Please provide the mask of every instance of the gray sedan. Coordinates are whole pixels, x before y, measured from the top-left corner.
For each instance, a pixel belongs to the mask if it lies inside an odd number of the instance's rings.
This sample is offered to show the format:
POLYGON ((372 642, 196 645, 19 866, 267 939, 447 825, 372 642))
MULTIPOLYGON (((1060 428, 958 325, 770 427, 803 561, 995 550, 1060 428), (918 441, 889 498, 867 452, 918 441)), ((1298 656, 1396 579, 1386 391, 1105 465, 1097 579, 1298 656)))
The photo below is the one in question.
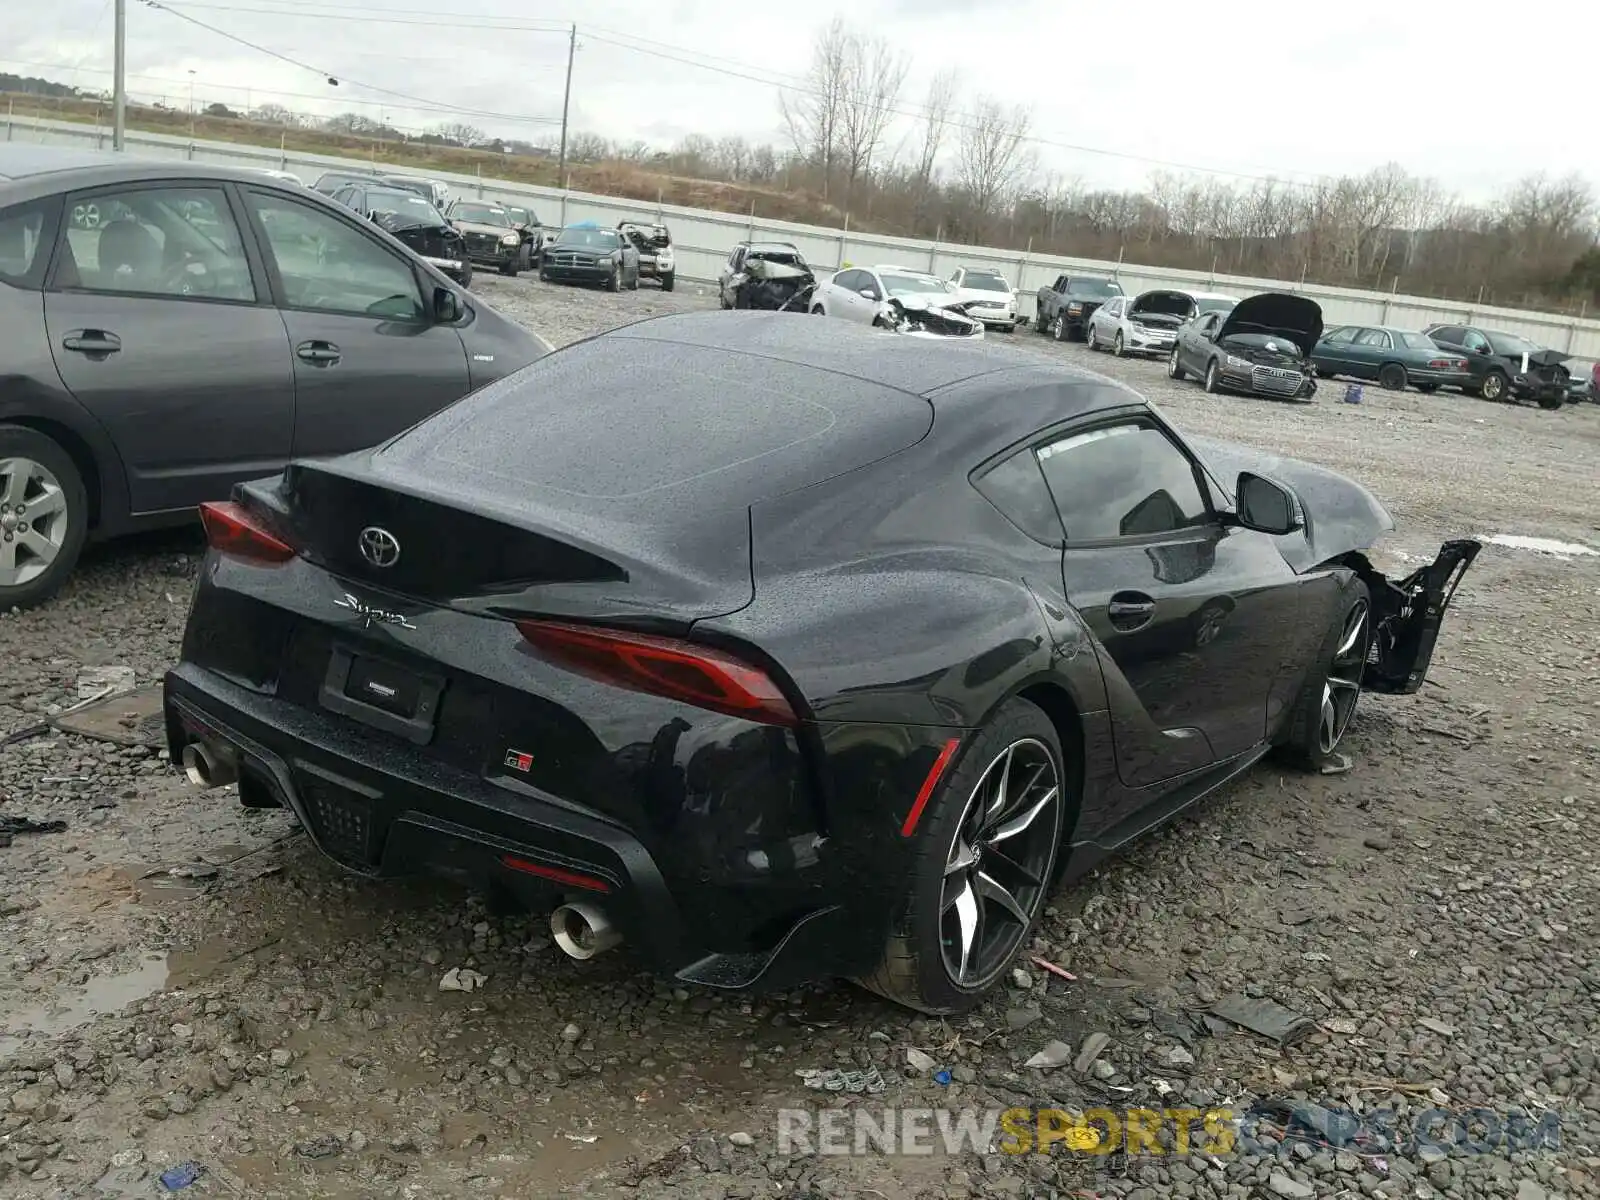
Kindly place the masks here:
POLYGON ((227 499, 235 483, 276 473, 292 458, 340 454, 376 444, 488 382, 509 374, 549 351, 548 343, 495 314, 388 234, 312 190, 261 173, 16 143, 0 145, 0 372, 8 384, 0 396, 0 609, 39 603, 62 586, 86 541, 189 520, 200 502, 227 499))

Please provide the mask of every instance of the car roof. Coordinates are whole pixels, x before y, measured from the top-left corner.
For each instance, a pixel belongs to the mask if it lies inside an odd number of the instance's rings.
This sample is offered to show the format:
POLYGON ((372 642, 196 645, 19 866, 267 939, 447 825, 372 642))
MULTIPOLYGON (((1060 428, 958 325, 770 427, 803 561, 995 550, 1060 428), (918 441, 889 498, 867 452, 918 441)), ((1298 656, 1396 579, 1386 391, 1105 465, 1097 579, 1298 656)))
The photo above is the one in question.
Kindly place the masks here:
POLYGON ((742 242, 748 250, 778 250, 798 252, 798 247, 794 243, 769 241, 742 242))
POLYGON ((216 165, 161 158, 151 158, 107 150, 101 151, 20 143, 0 143, 0 181, 4 181, 7 198, 29 199, 75 189, 149 180, 220 180, 291 191, 303 199, 308 189, 303 185, 275 178, 259 167, 216 165))
POLYGON ((995 343, 955 340, 903 338, 848 322, 799 320, 791 314, 738 311, 681 313, 646 319, 599 335, 603 340, 635 340, 715 349, 755 360, 773 360, 817 369, 841 377, 920 396, 933 405, 935 412, 958 411, 964 420, 990 407, 1019 429, 1018 436, 1093 409, 1146 403, 1138 393, 1101 375, 1035 352, 995 343))

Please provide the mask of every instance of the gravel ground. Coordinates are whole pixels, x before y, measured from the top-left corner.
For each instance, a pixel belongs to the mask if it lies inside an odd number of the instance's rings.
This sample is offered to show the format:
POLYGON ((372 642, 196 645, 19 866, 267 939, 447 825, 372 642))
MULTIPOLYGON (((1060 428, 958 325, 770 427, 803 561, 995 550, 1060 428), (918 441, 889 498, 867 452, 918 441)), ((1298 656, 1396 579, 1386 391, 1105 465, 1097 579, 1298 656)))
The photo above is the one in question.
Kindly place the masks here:
MULTIPOLYGON (((66 821, 65 831, 19 836, 0 863, 0 1197, 157 1196, 159 1172, 190 1160, 206 1168, 190 1194, 260 1197, 618 1194, 653 1198, 1124 1195, 1136 1197, 1359 1196, 1543 1197, 1600 1195, 1596 853, 1590 839, 1600 803, 1600 559, 1490 546, 1465 581, 1422 695, 1364 703, 1349 736, 1352 771, 1308 778, 1266 767, 1053 901, 1032 951, 1077 976, 1069 982, 1030 964, 980 1013, 948 1023, 914 1018, 841 984, 748 998, 673 988, 620 952, 577 965, 553 950, 539 917, 490 912, 480 898, 432 883, 375 884, 346 876, 312 852, 281 812, 242 810, 227 793, 186 793, 155 749, 53 732, 0 746, 0 815, 66 821), (1346 1107, 1394 1138, 1315 1145, 1254 1121, 1232 1154, 1161 1132, 1161 1152, 1126 1160, 1080 1154, 778 1155, 776 1110, 824 1104, 797 1070, 878 1066, 885 1094, 825 1103, 899 1107, 1230 1108, 1276 1101, 1346 1107), (1318 1025, 1289 1047, 1195 1015, 1231 993, 1275 999, 1318 1025), (1517 1122, 1559 1130, 1559 1145, 1529 1148, 1452 1145, 1517 1122), (479 970, 488 981, 470 993, 439 990, 450 968, 479 970), (1022 1065, 1054 1040, 1071 1048, 1063 1066, 1022 1065), (909 1049, 950 1071, 941 1085, 909 1049)), ((1021 332, 1018 346, 1091 366, 1146 391, 1180 426, 1300 455, 1357 475, 1391 506, 1399 527, 1380 559, 1393 570, 1429 555, 1447 535, 1512 534, 1600 544, 1592 503, 1600 412, 1500 407, 1456 396, 1369 392, 1363 406, 1338 404, 1334 385, 1312 406, 1210 396, 1164 378, 1162 364, 1115 360, 1021 332)), ((97 550, 54 606, 0 620, 0 730, 22 730, 75 701, 84 668, 126 667, 147 684, 175 656, 200 543, 183 532, 97 550)), ((559 344, 647 315, 713 306, 696 288, 615 295, 484 277, 482 295, 559 344)))

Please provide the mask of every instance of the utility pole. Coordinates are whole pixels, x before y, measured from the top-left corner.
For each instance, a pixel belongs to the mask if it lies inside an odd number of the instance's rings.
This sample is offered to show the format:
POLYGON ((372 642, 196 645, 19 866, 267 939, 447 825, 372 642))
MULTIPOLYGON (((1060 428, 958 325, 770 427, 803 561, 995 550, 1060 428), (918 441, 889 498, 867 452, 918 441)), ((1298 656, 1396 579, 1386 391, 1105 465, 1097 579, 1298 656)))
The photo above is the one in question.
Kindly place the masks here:
POLYGON ((561 131, 557 186, 565 188, 568 135, 568 125, 573 68, 575 55, 577 26, 573 22, 569 39, 569 52, 566 76, 561 131))
POLYGON ((113 97, 113 150, 120 151, 124 150, 126 93, 126 63, 125 56, 126 34, 126 0, 114 0, 114 74, 113 97))

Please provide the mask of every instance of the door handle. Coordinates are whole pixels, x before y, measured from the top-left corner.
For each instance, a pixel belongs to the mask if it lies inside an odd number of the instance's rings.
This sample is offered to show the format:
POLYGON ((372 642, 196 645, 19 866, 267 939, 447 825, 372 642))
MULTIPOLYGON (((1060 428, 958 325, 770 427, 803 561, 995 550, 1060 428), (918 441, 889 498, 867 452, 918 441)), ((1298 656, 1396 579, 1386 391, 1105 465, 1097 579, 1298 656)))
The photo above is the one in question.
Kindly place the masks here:
POLYGON ((75 330, 69 332, 63 337, 62 346, 66 350, 89 354, 108 354, 118 352, 121 347, 120 338, 116 335, 102 330, 75 330))
POLYGON ((336 345, 325 341, 306 341, 296 347, 297 356, 307 362, 330 365, 340 361, 342 353, 336 345))
POLYGON ((1130 592, 1120 592, 1113 595, 1107 606, 1107 615, 1112 625, 1122 631, 1128 631, 1142 627, 1152 619, 1155 609, 1155 601, 1142 593, 1130 592))

